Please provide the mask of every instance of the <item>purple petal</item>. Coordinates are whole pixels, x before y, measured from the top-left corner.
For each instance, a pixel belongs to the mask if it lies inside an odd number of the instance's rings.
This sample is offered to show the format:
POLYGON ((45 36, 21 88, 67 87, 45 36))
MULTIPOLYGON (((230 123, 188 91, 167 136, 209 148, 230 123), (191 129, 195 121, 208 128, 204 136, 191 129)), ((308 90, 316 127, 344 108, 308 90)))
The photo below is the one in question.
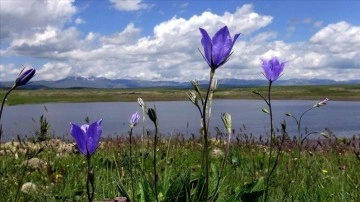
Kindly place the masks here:
POLYGON ((75 140, 77 147, 82 154, 87 155, 86 147, 87 137, 83 130, 77 125, 70 122, 71 126, 70 132, 72 136, 75 140))
POLYGON ((227 26, 225 26, 219 30, 214 36, 212 40, 212 47, 213 65, 218 66, 226 60, 229 55, 233 44, 232 41, 229 30, 228 30, 227 26))
POLYGON ((95 122, 90 125, 89 126, 87 132, 86 131, 88 139, 87 140, 87 146, 88 154, 91 155, 95 152, 98 146, 100 139, 100 135, 101 137, 102 130, 100 125, 102 121, 102 119, 99 119, 99 120, 95 122))
POLYGON ((264 74, 264 75, 270 82, 271 78, 271 67, 269 65, 268 61, 264 60, 266 59, 261 59, 262 61, 262 67, 264 74))
POLYGON ((130 125, 133 127, 135 127, 138 122, 140 118, 139 112, 137 110, 132 116, 130 120, 130 125))
POLYGON ((207 62, 210 67, 212 63, 211 50, 212 52, 212 43, 210 38, 206 30, 205 30, 201 28, 199 28, 200 31, 202 35, 201 43, 202 43, 204 50, 204 55, 207 62))

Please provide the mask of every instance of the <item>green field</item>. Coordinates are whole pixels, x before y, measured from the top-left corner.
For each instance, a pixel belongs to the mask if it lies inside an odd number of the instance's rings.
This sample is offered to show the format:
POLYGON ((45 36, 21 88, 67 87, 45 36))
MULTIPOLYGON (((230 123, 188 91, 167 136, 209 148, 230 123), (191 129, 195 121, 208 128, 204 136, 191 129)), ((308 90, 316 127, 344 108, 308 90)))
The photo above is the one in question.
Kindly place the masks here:
MULTIPOLYGON (((142 88, 140 89, 52 89, 30 90, 23 90, 19 89, 12 92, 7 101, 7 105, 12 105, 28 103, 70 102, 105 102, 128 101, 135 101, 140 97, 147 101, 166 101, 187 100, 186 92, 190 89, 153 88, 142 88)), ((295 99, 318 100, 328 97, 331 100, 345 100, 360 101, 360 85, 325 85, 323 86, 273 86, 272 91, 272 99, 295 99)), ((219 87, 214 96, 215 99, 258 99, 260 98, 252 93, 253 90, 257 90, 265 93, 267 89, 266 87, 246 87, 226 88, 219 86, 219 87)), ((3 89, 0 92, 0 96, 3 97, 7 90, 3 89)))

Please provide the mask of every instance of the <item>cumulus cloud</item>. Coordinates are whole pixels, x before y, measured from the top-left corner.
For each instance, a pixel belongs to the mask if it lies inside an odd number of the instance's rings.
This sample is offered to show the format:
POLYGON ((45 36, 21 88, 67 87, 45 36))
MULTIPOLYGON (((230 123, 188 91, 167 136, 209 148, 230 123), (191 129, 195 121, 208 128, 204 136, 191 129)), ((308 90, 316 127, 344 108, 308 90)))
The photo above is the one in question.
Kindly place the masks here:
POLYGON ((148 4, 142 3, 142 0, 110 0, 110 2, 114 4, 114 6, 117 10, 124 11, 134 11, 148 8, 149 6, 148 4))
MULTIPOLYGON (((266 27, 274 21, 273 17, 257 13, 250 4, 238 8, 233 12, 226 12, 219 14, 207 11, 185 18, 175 16, 154 26, 151 34, 143 37, 142 30, 133 23, 129 23, 122 31, 106 35, 95 32, 82 33, 75 27, 62 27, 63 23, 72 17, 76 11, 72 4, 73 1, 63 1, 68 3, 68 11, 62 14, 60 19, 49 20, 45 22, 40 21, 29 28, 34 31, 28 35, 21 34, 13 37, 8 47, 0 52, 3 57, 19 56, 46 59, 44 64, 38 68, 37 79, 57 80, 70 75, 89 77, 104 77, 112 79, 124 78, 129 79, 185 81, 193 79, 208 79, 209 73, 209 68, 198 51, 202 49, 200 41, 201 35, 197 28, 201 27, 207 30, 211 36, 224 25, 228 26, 233 37, 237 33, 242 33, 234 47, 234 52, 228 63, 216 71, 217 78, 263 79, 260 66, 260 57, 269 58, 276 55, 280 60, 289 61, 282 77, 287 79, 296 78, 323 78, 339 80, 356 79, 360 77, 359 63, 360 51, 360 27, 352 25, 346 22, 338 22, 322 26, 314 35, 307 40, 296 42, 285 42, 278 38, 277 30, 270 30, 266 27)), ((13 64, 5 64, 0 66, 0 79, 9 78, 5 70, 18 70, 13 64)), ((113 5, 129 2, 112 0, 113 5)), ((306 19, 309 24, 318 22, 311 19, 306 19)), ((137 6, 142 1, 135 1, 137 6)), ((293 33, 295 28, 288 30, 293 33)))
POLYGON ((44 0, 41 1, 37 0, 27 0, 25 1, 1 1, 0 24, 0 42, 3 42, 3 40, 11 40, 12 38, 21 37, 28 35, 30 35, 35 32, 42 31, 46 29, 46 27, 52 26, 56 27, 63 24, 71 19, 72 15, 76 14, 76 8, 73 4, 75 0, 60 0, 62 1, 44 0))
POLYGON ((58 80, 66 77, 70 74, 72 67, 65 63, 45 63, 41 68, 37 70, 36 75, 37 78, 43 80, 58 80))

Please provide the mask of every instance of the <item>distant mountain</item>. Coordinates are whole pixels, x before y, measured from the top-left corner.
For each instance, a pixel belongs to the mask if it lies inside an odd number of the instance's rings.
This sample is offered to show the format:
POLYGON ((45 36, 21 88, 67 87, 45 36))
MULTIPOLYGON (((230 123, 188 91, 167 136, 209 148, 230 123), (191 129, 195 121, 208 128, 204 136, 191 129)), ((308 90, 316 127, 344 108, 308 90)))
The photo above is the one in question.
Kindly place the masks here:
MULTIPOLYGON (((99 78, 91 77, 93 78, 75 77, 69 77, 54 81, 34 81, 24 87, 32 89, 49 88, 142 88, 163 87, 182 88, 192 86, 189 82, 161 81, 150 81, 138 80, 118 79, 114 80, 103 78, 99 78)), ((276 81, 276 85, 320 85, 343 84, 360 84, 360 80, 354 80, 338 82, 338 81, 323 79, 312 79, 308 80, 300 79, 290 79, 288 80, 280 80, 276 81)), ((234 87, 247 86, 264 86, 269 83, 265 80, 252 80, 230 79, 219 79, 218 84, 222 86, 234 87)), ((13 86, 13 82, 0 82, 0 88, 9 87, 13 86)), ((204 86, 209 82, 207 81, 199 81, 199 85, 204 86)))

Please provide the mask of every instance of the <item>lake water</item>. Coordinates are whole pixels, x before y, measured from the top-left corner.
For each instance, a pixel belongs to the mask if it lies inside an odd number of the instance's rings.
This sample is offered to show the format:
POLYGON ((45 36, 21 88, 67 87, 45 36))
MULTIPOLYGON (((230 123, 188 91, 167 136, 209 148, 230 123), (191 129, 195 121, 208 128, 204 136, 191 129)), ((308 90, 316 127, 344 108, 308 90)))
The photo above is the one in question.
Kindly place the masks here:
MULTIPOLYGON (((104 136, 112 137, 126 135, 129 130, 129 119, 134 112, 141 109, 136 102, 105 102, 100 103, 59 103, 37 104, 10 106, 5 106, 2 117, 3 133, 2 141, 16 139, 17 134, 21 137, 32 137, 39 126, 39 118, 43 114, 51 125, 52 134, 57 137, 70 138, 69 132, 70 126, 70 122, 80 124, 84 123, 85 117, 89 117, 91 122, 101 118, 103 119, 102 126, 104 136)), ((303 118, 302 126, 307 127, 309 131, 324 131, 325 128, 329 128, 335 135, 348 137, 360 134, 360 102, 340 101, 331 101, 325 106, 314 109, 307 113, 303 118)), ((266 106, 263 100, 213 100, 212 115, 210 125, 210 129, 214 134, 214 128, 224 129, 221 119, 221 113, 226 112, 230 113, 232 116, 233 127, 236 134, 245 125, 247 134, 261 135, 265 135, 269 133, 269 116, 260 110, 266 106)), ((173 101, 169 102, 146 102, 148 107, 156 107, 158 117, 160 126, 160 132, 166 135, 175 135, 181 133, 185 135, 198 134, 200 123, 199 111, 193 105, 190 101, 173 101)), ((289 133, 291 136, 296 134, 296 125, 294 120, 284 114, 289 112, 298 118, 305 110, 314 105, 318 101, 290 100, 273 100, 274 121, 274 126, 280 128, 281 121, 286 120, 289 133)), ((142 124, 139 122, 134 131, 135 134, 142 134, 142 124)), ((146 128, 150 130, 155 129, 152 123, 148 118, 146 128)))

